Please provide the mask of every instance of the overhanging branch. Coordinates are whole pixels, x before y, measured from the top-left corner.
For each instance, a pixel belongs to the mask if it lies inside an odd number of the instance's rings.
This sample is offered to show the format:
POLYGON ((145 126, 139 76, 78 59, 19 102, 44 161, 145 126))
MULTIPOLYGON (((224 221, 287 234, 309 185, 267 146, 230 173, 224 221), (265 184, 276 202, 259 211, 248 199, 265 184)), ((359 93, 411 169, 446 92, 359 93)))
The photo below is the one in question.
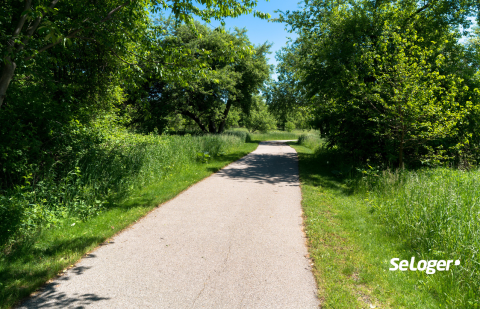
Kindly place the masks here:
MULTIPOLYGON (((75 30, 66 36, 61 38, 56 41, 45 46, 38 50, 38 52, 34 55, 25 58, 25 62, 33 58, 38 54, 55 46, 62 42, 64 39, 68 39, 76 37, 79 33, 85 30, 92 28, 92 26, 91 26, 75 30)), ((126 2, 117 7, 109 12, 103 19, 96 23, 94 23, 94 26, 98 24, 102 23, 112 18, 113 14, 114 14, 118 11, 124 7, 129 4, 130 1, 126 1, 126 2)), ((51 3, 55 2, 55 3, 59 1, 60 0, 55 0, 51 3)))

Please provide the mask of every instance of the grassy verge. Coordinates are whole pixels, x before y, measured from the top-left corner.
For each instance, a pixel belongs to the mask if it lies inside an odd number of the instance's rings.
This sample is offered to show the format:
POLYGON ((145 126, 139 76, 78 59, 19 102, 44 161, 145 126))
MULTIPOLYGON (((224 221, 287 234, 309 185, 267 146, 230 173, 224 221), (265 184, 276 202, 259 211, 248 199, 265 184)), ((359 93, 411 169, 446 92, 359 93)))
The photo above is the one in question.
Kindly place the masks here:
MULTIPOLYGON (((57 220, 54 227, 41 229, 38 233, 19 242, 0 255, 0 308, 8 308, 18 301, 27 296, 37 288, 82 257, 86 252, 90 251, 113 235, 142 217, 158 205, 172 198, 186 188, 252 151, 257 147, 257 143, 243 143, 209 158, 207 163, 203 163, 187 160, 179 167, 161 168, 161 177, 156 176, 155 181, 147 181, 141 186, 135 186, 120 198, 114 196, 110 202, 108 208, 97 215, 83 220, 73 215, 57 220)), ((155 171, 155 167, 152 162, 165 163, 153 153, 157 160, 150 161, 145 159, 143 164, 147 163, 147 169, 138 175, 148 177, 147 171, 151 170, 155 171)), ((205 144, 209 142, 208 138, 201 141, 205 144)), ((186 140, 187 143, 194 141, 186 140)))
POLYGON ((301 135, 298 133, 291 132, 287 132, 279 131, 277 132, 273 131, 275 132, 261 133, 250 133, 249 135, 251 140, 254 141, 261 141, 280 140, 296 140, 301 135))
POLYGON ((255 141, 261 141, 280 140, 296 140, 301 136, 305 134, 305 132, 299 131, 288 132, 282 131, 271 131, 273 132, 263 133, 249 133, 250 139, 250 140, 255 141))
POLYGON ((309 131, 299 130, 294 130, 291 132, 275 130, 264 133, 249 133, 246 128, 233 128, 235 129, 228 130, 226 134, 244 134, 247 136, 247 140, 259 142, 261 141, 280 140, 296 140, 303 135, 307 136, 314 136, 318 135, 318 131, 313 130, 309 131))
POLYGON ((303 199, 302 203, 305 217, 306 232, 309 240, 310 255, 314 262, 314 274, 318 284, 322 308, 440 308, 445 298, 431 290, 431 285, 426 284, 427 275, 423 272, 389 272, 390 260, 395 257, 405 259, 415 255, 411 247, 394 234, 390 233, 386 224, 376 216, 364 193, 356 193, 354 181, 341 171, 346 169, 337 166, 341 158, 337 152, 315 152, 304 146, 292 144, 299 154, 299 165, 303 199))

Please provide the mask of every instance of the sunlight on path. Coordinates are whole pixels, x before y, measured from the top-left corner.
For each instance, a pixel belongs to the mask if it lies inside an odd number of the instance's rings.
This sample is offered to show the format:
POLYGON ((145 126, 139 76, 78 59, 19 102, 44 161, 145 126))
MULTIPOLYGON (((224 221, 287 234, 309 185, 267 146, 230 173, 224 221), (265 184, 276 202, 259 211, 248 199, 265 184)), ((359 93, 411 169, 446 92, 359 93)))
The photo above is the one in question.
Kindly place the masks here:
POLYGON ((301 195, 298 178, 297 154, 290 146, 277 142, 263 142, 254 152, 198 183, 155 210, 129 229, 113 238, 111 243, 100 247, 57 280, 49 284, 36 296, 26 301, 20 308, 63 308, 67 307, 104 308, 318 308, 315 283, 307 256, 306 240, 302 230, 301 195))

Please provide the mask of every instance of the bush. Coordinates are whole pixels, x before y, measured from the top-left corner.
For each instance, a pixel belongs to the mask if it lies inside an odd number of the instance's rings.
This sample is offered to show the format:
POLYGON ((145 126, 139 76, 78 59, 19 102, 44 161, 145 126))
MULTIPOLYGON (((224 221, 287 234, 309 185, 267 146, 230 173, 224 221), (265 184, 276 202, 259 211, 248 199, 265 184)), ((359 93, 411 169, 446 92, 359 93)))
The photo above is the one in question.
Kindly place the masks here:
POLYGON ((58 169, 52 168, 39 179, 33 180, 32 174, 24 177, 24 184, 0 191, 0 248, 31 235, 41 228, 53 225, 63 218, 74 218, 82 220, 96 215, 116 201, 127 196, 132 192, 156 182, 169 174, 190 164, 196 164, 199 152, 208 153, 210 157, 219 156, 243 144, 245 139, 235 134, 194 136, 142 135, 129 133, 125 130, 102 128, 101 142, 94 145, 79 154, 74 160, 63 162, 63 169, 69 172, 59 174, 58 169))
POLYGON ((285 124, 285 130, 288 132, 292 132, 295 128, 295 124, 293 122, 287 121, 285 124))
POLYGON ((310 134, 302 134, 298 139, 298 144, 304 146, 313 150, 315 150, 322 145, 322 140, 318 135, 310 134))

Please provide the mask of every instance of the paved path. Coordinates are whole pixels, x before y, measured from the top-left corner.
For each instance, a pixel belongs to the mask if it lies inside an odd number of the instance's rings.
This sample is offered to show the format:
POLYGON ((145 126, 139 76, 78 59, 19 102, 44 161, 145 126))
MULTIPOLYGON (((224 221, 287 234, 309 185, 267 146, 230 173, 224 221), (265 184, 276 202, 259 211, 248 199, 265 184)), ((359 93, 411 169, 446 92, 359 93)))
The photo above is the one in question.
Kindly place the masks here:
POLYGON ((297 156, 292 147, 276 142, 263 142, 254 152, 198 183, 155 210, 132 227, 114 237, 112 243, 100 247, 54 282, 48 284, 41 293, 22 304, 21 308, 300 308, 318 308, 315 283, 306 254, 305 238, 302 231, 301 194, 298 179, 297 156))

